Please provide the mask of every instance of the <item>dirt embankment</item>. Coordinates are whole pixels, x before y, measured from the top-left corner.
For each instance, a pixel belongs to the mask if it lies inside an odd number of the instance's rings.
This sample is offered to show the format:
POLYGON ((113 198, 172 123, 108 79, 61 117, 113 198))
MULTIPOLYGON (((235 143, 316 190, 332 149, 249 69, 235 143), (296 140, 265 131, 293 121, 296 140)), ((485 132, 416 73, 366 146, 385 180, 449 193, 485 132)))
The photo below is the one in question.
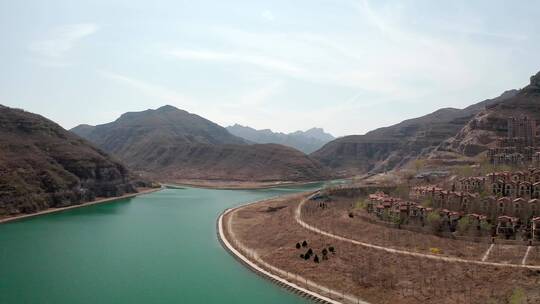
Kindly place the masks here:
MULTIPOLYGON (((410 256, 397 255, 332 239, 304 229, 294 219, 294 212, 302 198, 298 196, 278 199, 256 204, 237 210, 232 218, 231 228, 238 239, 267 263, 307 278, 325 286, 351 294, 371 303, 506 303, 512 295, 519 296, 523 293, 530 303, 538 303, 540 299, 540 273, 532 270, 446 262, 410 256), (321 263, 315 263, 312 256, 308 261, 299 257, 310 248, 319 258, 321 263), (322 260, 322 249, 331 247, 335 247, 335 254, 327 253, 328 259, 322 260), (307 240, 307 247, 296 248, 296 243, 307 240)), ((461 253, 472 258, 482 252, 483 248, 471 248, 459 243, 444 246, 448 240, 438 240, 437 246, 457 255, 461 253)), ((320 226, 333 224, 324 217, 317 219, 309 215, 310 219, 320 226)), ((395 246, 408 246, 406 242, 423 243, 418 237, 395 246)), ((361 237, 368 233, 362 229, 351 233, 361 237)), ((349 222, 336 222, 335 225, 348 226, 349 222)), ((368 229, 374 236, 378 229, 368 229)), ((426 244, 436 241, 428 238, 426 244)))

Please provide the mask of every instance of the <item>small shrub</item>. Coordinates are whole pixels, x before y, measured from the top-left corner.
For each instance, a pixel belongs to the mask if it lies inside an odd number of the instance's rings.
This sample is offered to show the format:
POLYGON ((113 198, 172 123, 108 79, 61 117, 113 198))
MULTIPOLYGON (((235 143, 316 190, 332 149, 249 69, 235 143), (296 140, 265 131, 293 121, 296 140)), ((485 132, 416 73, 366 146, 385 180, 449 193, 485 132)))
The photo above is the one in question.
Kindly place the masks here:
POLYGON ((480 223, 480 227, 482 231, 489 232, 491 231, 493 226, 485 220, 480 223))
POLYGON ((439 214, 435 212, 432 212, 428 214, 427 218, 427 222, 433 231, 434 232, 438 232, 440 229, 441 221, 440 216, 439 214))
POLYGON ((364 200, 360 200, 356 203, 355 208, 360 209, 366 209, 367 207, 367 205, 365 201, 364 200))
POLYGON ((427 197, 429 198, 425 198, 422 202, 422 206, 425 207, 431 207, 433 206, 433 202, 431 197, 427 197))
POLYGON ((509 299, 509 304, 526 304, 527 302, 525 291, 521 288, 515 288, 513 291, 513 292, 509 299))
POLYGON ((314 260, 315 263, 319 263, 319 260, 318 255, 315 255, 314 260))
POLYGON ((301 247, 307 247, 307 241, 304 240, 301 245, 303 246, 301 247))
POLYGON ((417 173, 426 166, 426 160, 418 159, 417 159, 413 161, 413 165, 414 169, 416 172, 417 173))
POLYGON ((432 247, 431 246, 430 251, 433 254, 441 254, 442 252, 442 250, 440 248, 432 247))
POLYGON ((328 252, 326 248, 325 247, 322 251, 322 255, 325 256, 329 253, 328 252))
POLYGON ((312 255, 313 253, 313 251, 310 247, 307 252, 308 255, 312 255))
POLYGON ((390 218, 389 219, 393 224, 400 225, 404 223, 404 219, 399 215, 392 215, 388 217, 390 218))
POLYGON ((403 199, 409 199, 410 189, 408 184, 404 183, 397 185, 394 191, 393 190, 393 195, 399 197, 403 199))
POLYGON ((331 245, 328 249, 330 252, 334 254, 335 252, 335 248, 332 246, 331 245))
POLYGON ((460 234, 465 234, 469 228, 471 224, 469 217, 465 216, 466 217, 462 217, 458 222, 457 229, 460 234))
POLYGON ((304 259, 304 254, 300 254, 300 258, 303 259, 304 259))
POLYGON ((296 247, 295 245, 296 249, 300 249, 301 247, 300 243, 296 243, 296 247))
POLYGON ((354 216, 353 212, 349 212, 348 214, 349 218, 353 218, 354 216))

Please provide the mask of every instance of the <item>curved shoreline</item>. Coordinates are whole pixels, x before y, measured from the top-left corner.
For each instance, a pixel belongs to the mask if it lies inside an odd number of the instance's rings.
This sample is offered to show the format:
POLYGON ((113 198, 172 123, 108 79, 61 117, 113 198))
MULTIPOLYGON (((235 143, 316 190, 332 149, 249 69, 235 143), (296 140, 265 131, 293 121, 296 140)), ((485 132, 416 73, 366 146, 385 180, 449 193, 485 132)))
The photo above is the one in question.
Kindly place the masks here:
MULTIPOLYGON (((306 280, 306 286, 315 285, 315 288, 335 295, 336 297, 341 298, 348 302, 342 302, 332 299, 317 292, 309 290, 289 280, 283 276, 275 274, 275 272, 290 275, 291 273, 278 268, 263 261, 259 261, 267 267, 276 270, 272 273, 264 269, 255 262, 252 261, 233 246, 225 234, 224 219, 225 215, 245 207, 275 199, 276 197, 257 201, 232 208, 227 209, 221 213, 216 222, 217 229, 217 236, 220 243, 224 249, 242 264, 251 270, 274 283, 302 296, 315 301, 323 303, 340 304, 346 303, 371 304, 357 298, 353 298, 340 292, 335 291, 311 281, 306 280)), ((300 280, 303 282, 304 278, 295 275, 296 280, 300 280)), ((303 194, 310 195, 317 191, 311 191, 303 194)), ((226 230, 229 234, 232 232, 226 230)))
POLYGON ((34 213, 15 216, 12 217, 0 218, 0 224, 6 223, 39 216, 47 214, 60 212, 68 210, 90 206, 104 203, 113 202, 119 200, 130 198, 155 192, 163 190, 163 188, 150 188, 139 192, 127 194, 122 196, 106 198, 100 199, 85 203, 58 208, 51 208, 34 213))
POLYGON ((274 283, 280 286, 288 289, 300 295, 309 299, 324 303, 337 304, 341 304, 341 302, 336 301, 314 292, 301 287, 267 271, 263 269, 248 259, 232 246, 227 239, 223 230, 223 217, 230 212, 237 208, 232 209, 228 209, 221 213, 217 221, 217 235, 220 243, 224 249, 242 264, 251 270, 274 283))

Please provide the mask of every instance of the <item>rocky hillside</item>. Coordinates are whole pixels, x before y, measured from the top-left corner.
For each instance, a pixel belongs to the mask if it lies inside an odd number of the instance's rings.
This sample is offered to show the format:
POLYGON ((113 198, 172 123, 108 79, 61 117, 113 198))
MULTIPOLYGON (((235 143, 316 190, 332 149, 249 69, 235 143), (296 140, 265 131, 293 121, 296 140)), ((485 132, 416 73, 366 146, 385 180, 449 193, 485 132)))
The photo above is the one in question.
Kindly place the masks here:
POLYGON ((374 130, 362 135, 355 135, 339 138, 327 144, 317 151, 310 155, 335 170, 339 176, 347 176, 372 172, 380 172, 397 168, 421 155, 425 155, 436 148, 444 141, 453 136, 458 132, 479 112, 486 107, 516 95, 516 91, 509 91, 496 98, 480 102, 464 109, 444 108, 424 116, 404 121, 395 125, 374 130))
POLYGON ((274 144, 234 145, 217 145, 200 144, 196 145, 168 147, 166 151, 156 150, 150 153, 155 156, 157 161, 153 162, 154 165, 148 168, 154 175, 156 179, 162 176, 165 180, 170 181, 188 179, 216 180, 251 181, 261 182, 274 181, 308 181, 325 179, 329 178, 329 173, 317 162, 298 150, 280 145, 274 144))
POLYGON ((92 200, 97 197, 108 197, 136 191, 131 182, 126 168, 121 164, 79 137, 65 130, 50 120, 38 115, 0 105, 0 216, 35 212, 49 208, 66 206, 92 200))
POLYGON ((510 116, 519 117, 523 115, 527 116, 538 121, 540 120, 540 72, 530 78, 530 84, 518 91, 513 91, 514 93, 481 111, 472 119, 453 137, 442 143, 438 150, 456 152, 468 156, 475 156, 491 147, 495 145, 497 137, 502 136, 506 136, 507 126, 507 120, 510 116))
POLYGON ((313 128, 306 131, 298 131, 291 133, 274 132, 269 129, 257 130, 250 127, 235 124, 235 125, 227 127, 227 130, 234 135, 245 139, 251 142, 263 144, 268 143, 273 143, 288 146, 309 154, 317 150, 330 141, 335 139, 331 134, 324 132, 324 130, 320 128, 313 128))
POLYGON ((124 114, 114 122, 93 127, 87 134, 88 127, 76 127, 72 131, 77 132, 106 151, 114 154, 134 169, 166 181, 186 179, 256 181, 284 181, 317 180, 329 177, 328 173, 322 165, 301 152, 281 145, 249 145, 245 140, 231 134, 224 128, 201 117, 170 106, 166 106, 158 109, 124 114))

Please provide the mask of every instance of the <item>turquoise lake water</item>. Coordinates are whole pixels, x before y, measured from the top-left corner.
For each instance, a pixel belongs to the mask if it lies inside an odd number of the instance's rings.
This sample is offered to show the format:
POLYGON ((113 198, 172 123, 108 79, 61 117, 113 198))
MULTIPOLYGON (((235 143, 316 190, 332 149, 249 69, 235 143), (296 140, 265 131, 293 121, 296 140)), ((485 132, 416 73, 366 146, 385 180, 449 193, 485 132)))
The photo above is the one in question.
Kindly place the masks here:
POLYGON ((225 251, 218 242, 216 234, 216 219, 223 210, 248 202, 274 196, 313 189, 321 185, 312 185, 303 187, 260 190, 216 190, 192 188, 180 189, 169 189, 138 197, 51 214, 0 225, 0 303, 52 303, 56 304, 97 303, 307 303, 304 299, 276 286, 248 270, 225 251))

